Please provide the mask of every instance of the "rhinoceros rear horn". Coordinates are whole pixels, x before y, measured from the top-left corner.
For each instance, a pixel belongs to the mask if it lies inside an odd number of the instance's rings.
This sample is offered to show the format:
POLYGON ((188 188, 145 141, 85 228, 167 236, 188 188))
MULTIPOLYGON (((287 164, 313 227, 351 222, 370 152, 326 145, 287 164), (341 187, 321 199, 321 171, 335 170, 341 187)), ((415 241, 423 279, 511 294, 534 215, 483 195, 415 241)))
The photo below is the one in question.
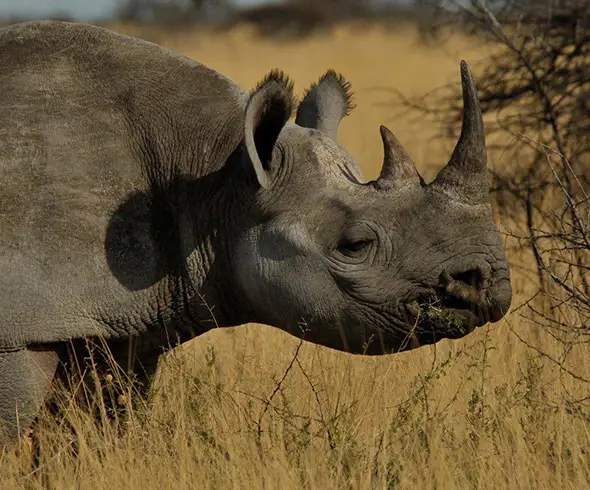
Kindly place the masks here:
POLYGON ((350 83, 345 80, 343 76, 329 69, 319 80, 308 89, 301 103, 298 108, 295 123, 301 126, 318 130, 336 141, 339 123, 354 107, 350 83))
POLYGON ((462 60, 461 70, 463 105, 463 116, 461 134, 448 163, 439 173, 432 186, 442 188, 455 195, 459 199, 475 203, 486 202, 488 193, 488 183, 486 169, 486 153, 485 136, 482 115, 477 95, 477 90, 467 63, 462 60))
POLYGON ((274 149, 279 136, 284 126, 292 114, 294 104, 293 99, 293 84, 286 75, 275 69, 267 75, 257 86, 252 93, 247 105, 245 115, 245 144, 248 155, 254 169, 258 181, 262 188, 270 187, 270 169, 274 149))
POLYGON ((394 134, 386 126, 381 126, 380 129, 384 150, 384 159, 382 169, 379 177, 376 182, 378 187, 386 189, 422 185, 423 181, 417 170, 413 161, 394 134))

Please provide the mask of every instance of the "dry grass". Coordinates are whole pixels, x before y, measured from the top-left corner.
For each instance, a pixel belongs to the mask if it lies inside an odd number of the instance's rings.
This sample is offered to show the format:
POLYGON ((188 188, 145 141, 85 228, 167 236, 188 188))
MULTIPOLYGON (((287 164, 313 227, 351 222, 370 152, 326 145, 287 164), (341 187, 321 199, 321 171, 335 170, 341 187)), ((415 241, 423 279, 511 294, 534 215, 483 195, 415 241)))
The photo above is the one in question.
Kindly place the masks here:
MULTIPOLYGON (((152 408, 135 411, 126 434, 118 438, 111 429, 97 430, 80 414, 71 415, 83 438, 78 459, 69 457, 66 431, 50 426, 41 434, 47 447, 42 467, 56 489, 69 489, 320 488, 523 488, 590 488, 589 424, 567 401, 589 396, 588 385, 564 373, 556 364, 525 344, 529 342, 557 360, 562 357, 564 347, 514 313, 499 324, 480 329, 461 341, 445 341, 407 353, 377 358, 356 357, 304 343, 277 330, 257 325, 214 331, 170 354, 160 373, 152 408)), ((341 141, 356 155, 369 178, 377 175, 383 155, 377 127, 384 122, 399 136, 428 178, 445 162, 450 150, 431 138, 437 128, 428 124, 395 117, 387 87, 415 96, 448 81, 457 83, 459 59, 475 60, 482 55, 467 39, 457 39, 444 48, 420 46, 410 29, 391 31, 342 29, 330 36, 281 45, 254 38, 246 31, 165 38, 158 40, 223 72, 247 89, 272 68, 281 67, 294 78, 298 92, 330 67, 343 72, 355 88, 358 107, 342 124, 341 141)), ((37 488, 41 484, 21 469, 25 460, 0 456, 0 488, 37 488)), ((583 345, 571 350, 566 365, 580 375, 590 377, 590 355, 583 345)), ((527 298, 531 287, 525 267, 514 273, 515 305, 527 298)), ((514 253, 510 260, 526 265, 526 256, 514 253)), ((495 154, 491 163, 509 165, 495 154)))

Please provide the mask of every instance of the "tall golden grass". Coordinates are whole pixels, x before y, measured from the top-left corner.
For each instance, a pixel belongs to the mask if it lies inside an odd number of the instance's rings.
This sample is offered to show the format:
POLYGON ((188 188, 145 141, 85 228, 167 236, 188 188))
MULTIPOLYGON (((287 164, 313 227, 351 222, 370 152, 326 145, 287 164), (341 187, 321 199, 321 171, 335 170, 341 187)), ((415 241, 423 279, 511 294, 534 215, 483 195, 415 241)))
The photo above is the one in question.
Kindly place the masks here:
MULTIPOLYGON (((44 447, 41 463, 42 479, 31 474, 26 456, 0 455, 0 489, 40 488, 49 482, 55 489, 294 489, 304 488, 405 489, 590 488, 589 423, 566 402, 589 396, 588 384, 566 374, 553 360, 562 359, 563 345, 515 312, 498 324, 481 328, 463 340, 440 343, 397 355, 369 358, 349 355, 306 343, 270 327, 255 325, 212 331, 169 354, 159 373, 152 405, 134 410, 123 436, 108 427, 98 428, 80 412, 70 416, 79 433, 80 449, 76 459, 68 452, 69 432, 48 421, 40 434, 44 447)), ((246 89, 252 87, 269 70, 278 66, 292 76, 299 93, 329 67, 342 72, 354 86, 357 108, 342 124, 340 140, 360 161, 367 177, 377 176, 383 158, 378 126, 386 123, 401 139, 427 179, 446 163, 451 147, 433 138, 439 128, 430 123, 399 116, 392 106, 394 88, 409 96, 420 95, 444 83, 458 83, 460 58, 473 63, 486 53, 467 38, 457 37, 444 46, 423 46, 410 25, 391 30, 348 27, 297 42, 277 43, 257 37, 246 28, 222 34, 209 32, 159 36, 157 40, 226 74, 246 89)), ((520 304, 533 292, 525 253, 513 252, 509 259, 520 266, 513 272, 514 304, 520 304)), ((589 374, 590 354, 580 345, 569 353, 567 366, 580 374, 589 374)), ((511 165, 500 153, 490 155, 491 165, 511 165)), ((117 26, 121 31, 144 35, 128 26, 117 26)))

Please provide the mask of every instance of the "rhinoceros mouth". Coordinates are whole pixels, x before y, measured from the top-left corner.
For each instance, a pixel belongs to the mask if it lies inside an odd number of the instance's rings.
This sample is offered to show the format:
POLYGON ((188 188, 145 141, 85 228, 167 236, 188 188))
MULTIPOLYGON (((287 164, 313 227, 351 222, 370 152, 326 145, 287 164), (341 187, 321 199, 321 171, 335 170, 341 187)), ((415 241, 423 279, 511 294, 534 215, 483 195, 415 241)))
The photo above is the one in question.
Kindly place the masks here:
POLYGON ((495 319, 496 315, 487 305, 484 301, 478 302, 466 301, 462 299, 435 291, 429 294, 419 296, 405 305, 408 318, 408 323, 413 334, 422 345, 434 343, 444 338, 451 339, 461 338, 472 332, 477 328, 495 319))

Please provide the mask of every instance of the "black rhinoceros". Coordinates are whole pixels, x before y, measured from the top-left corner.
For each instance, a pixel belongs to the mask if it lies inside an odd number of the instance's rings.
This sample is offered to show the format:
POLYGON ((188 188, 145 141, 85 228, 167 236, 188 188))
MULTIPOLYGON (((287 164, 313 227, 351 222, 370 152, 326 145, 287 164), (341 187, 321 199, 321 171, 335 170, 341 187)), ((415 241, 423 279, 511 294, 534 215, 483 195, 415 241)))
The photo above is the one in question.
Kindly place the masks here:
POLYGON ((89 345, 106 345, 115 361, 147 384, 162 352, 213 328, 256 322, 272 325, 314 343, 359 354, 392 353, 447 338, 459 338, 487 322, 500 320, 512 302, 509 270, 501 237, 493 222, 488 193, 483 122, 472 77, 466 63, 461 64, 464 110, 462 133, 450 160, 431 184, 423 181, 407 153, 389 130, 381 126, 385 157, 379 179, 366 181, 353 157, 336 141, 339 122, 351 109, 349 84, 330 69, 295 106, 292 83, 280 70, 269 73, 250 94, 210 68, 151 43, 84 24, 44 21, 14 25, 0 30, 0 297, 0 414, 9 440, 30 425, 73 352, 87 356, 89 345))

